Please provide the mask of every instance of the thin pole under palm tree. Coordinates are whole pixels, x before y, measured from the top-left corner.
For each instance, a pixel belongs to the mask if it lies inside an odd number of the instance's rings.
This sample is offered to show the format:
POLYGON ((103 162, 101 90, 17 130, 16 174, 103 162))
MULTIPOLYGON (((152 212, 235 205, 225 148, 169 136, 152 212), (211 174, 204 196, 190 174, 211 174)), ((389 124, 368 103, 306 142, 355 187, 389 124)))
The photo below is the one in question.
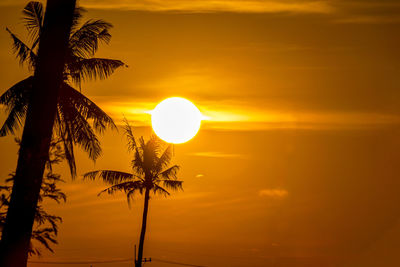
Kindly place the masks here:
POLYGON ((136 140, 128 123, 126 120, 125 132, 128 142, 128 150, 134 153, 132 164, 133 173, 131 173, 109 170, 100 170, 89 172, 84 175, 84 179, 94 179, 98 177, 111 186, 100 192, 99 195, 103 193, 113 194, 120 191, 126 193, 128 205, 136 192, 144 195, 144 205, 137 261, 135 258, 135 267, 142 267, 143 251, 143 247, 145 238, 147 221, 148 209, 150 197, 150 193, 159 194, 166 196, 171 194, 166 190, 177 190, 182 189, 182 185, 183 181, 177 180, 177 171, 180 169, 178 165, 170 166, 172 155, 172 146, 170 145, 164 150, 162 150, 162 141, 154 135, 146 142, 143 137, 136 140))

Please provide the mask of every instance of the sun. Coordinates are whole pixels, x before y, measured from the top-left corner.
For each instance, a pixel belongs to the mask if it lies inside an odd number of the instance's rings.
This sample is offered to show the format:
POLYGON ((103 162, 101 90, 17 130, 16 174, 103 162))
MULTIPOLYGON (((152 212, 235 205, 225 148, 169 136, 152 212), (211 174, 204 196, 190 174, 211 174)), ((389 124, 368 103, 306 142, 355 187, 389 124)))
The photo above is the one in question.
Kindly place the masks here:
POLYGON ((152 127, 156 135, 163 140, 169 143, 180 144, 188 141, 194 137, 199 130, 201 125, 202 115, 198 108, 191 102, 185 98, 177 97, 173 97, 165 99, 161 102, 150 112, 151 116, 152 127))

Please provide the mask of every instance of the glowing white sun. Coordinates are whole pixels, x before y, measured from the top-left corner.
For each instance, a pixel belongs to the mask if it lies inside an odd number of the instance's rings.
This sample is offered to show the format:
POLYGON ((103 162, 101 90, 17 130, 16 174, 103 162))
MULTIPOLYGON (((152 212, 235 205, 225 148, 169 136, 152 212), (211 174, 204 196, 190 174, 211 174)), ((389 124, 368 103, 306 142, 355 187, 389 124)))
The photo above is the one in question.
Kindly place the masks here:
POLYGON ((159 103, 151 112, 151 117, 152 127, 156 135, 166 142, 177 144, 187 142, 195 136, 199 130, 201 125, 202 115, 198 108, 194 104, 188 100, 180 97, 171 97, 173 98, 168 98, 159 103))

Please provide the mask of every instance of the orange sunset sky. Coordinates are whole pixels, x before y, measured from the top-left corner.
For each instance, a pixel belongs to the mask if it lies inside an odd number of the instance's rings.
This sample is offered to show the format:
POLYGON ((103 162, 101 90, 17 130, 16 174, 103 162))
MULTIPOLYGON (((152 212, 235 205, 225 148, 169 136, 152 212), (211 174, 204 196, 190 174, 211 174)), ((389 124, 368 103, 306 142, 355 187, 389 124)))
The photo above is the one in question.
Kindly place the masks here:
MULTIPOLYGON (((175 193, 168 198, 158 197, 151 198, 144 256, 202 266, 261 267, 329 267, 333 266, 356 267, 400 266, 400 162, 400 2, 396 0, 159 0, 80 0, 79 5, 89 9, 83 19, 101 18, 114 24, 110 45, 101 46, 97 56, 123 60, 130 67, 117 70, 108 80, 82 83, 82 92, 112 116, 117 124, 121 124, 124 115, 132 123, 135 136, 151 134, 149 110, 166 97, 180 96, 191 100, 207 118, 196 137, 189 142, 174 146, 174 162, 182 166, 178 176, 184 181, 184 191, 175 193)), ((67 183, 61 185, 68 198, 65 204, 45 203, 48 209, 63 218, 54 254, 44 251, 42 258, 32 257, 31 261, 101 261, 133 257, 133 245, 138 242, 143 202, 139 195, 130 210, 123 194, 97 197, 97 193, 106 187, 102 182, 82 181, 81 176, 72 181, 66 165, 61 164, 58 171, 67 183)), ((12 29, 23 41, 28 38, 20 18, 26 0, 0 0, 0 93, 27 76, 30 70, 20 66, 12 52, 12 42, 4 27, 12 29)), ((109 130, 101 137, 103 153, 94 165, 81 150, 77 149, 78 175, 97 169, 130 170, 130 158, 122 132, 109 130)), ((0 138, 0 175, 2 183, 16 167, 17 147, 12 136, 0 138)), ((133 263, 93 264, 93 266, 126 267, 133 263)), ((144 265, 165 267, 174 265, 153 261, 144 265)), ((60 265, 29 263, 31 267, 60 265)), ((0 124, 5 120, 5 111, 1 109, 0 124)))

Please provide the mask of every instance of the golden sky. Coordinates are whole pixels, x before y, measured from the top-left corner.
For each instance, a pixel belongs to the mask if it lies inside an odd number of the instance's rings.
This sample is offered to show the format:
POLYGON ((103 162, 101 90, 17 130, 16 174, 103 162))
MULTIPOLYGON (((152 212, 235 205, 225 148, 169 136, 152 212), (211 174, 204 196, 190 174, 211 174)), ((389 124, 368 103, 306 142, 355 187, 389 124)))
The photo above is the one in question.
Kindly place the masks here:
MULTIPOLYGON (((101 18, 113 24, 111 45, 101 47, 98 55, 123 60, 130 67, 117 71, 109 80, 85 83, 81 90, 120 122, 124 114, 132 123, 136 134, 148 136, 150 115, 145 113, 166 97, 180 96, 190 99, 208 117, 198 135, 190 142, 175 146, 175 162, 182 166, 180 176, 185 182, 183 191, 167 199, 155 198, 150 204, 148 239, 145 244, 145 256, 208 266, 282 266, 286 267, 311 266, 398 266, 400 198, 400 163, 400 2, 393 0, 328 0, 324 1, 296 0, 291 1, 165 0, 142 1, 124 0, 83 0, 79 3, 90 10, 84 18, 101 18)), ((70 180, 64 165, 60 170, 67 182, 63 187, 69 197, 65 205, 49 204, 50 209, 64 218, 55 255, 46 253, 41 260, 99 260, 131 257, 134 243, 138 240, 142 202, 140 197, 130 211, 123 195, 96 197, 97 193, 104 188, 104 184, 70 180)), ((90 170, 106 168, 129 171, 129 158, 121 132, 106 132, 102 139, 103 155, 94 166, 83 153, 78 152, 78 172, 82 174, 90 170)), ((2 74, 0 94, 28 74, 27 70, 20 67, 11 52, 11 40, 3 29, 0 33, 0 70, 2 74)), ((0 24, 26 37, 20 18, 25 1, 1 0, 0 5, 0 24)), ((10 137, 0 139, 0 173, 2 177, 15 170, 17 148, 10 137)), ((152 263, 151 266, 173 266, 168 264, 152 263)), ((131 266, 122 264, 101 266, 131 266)))

